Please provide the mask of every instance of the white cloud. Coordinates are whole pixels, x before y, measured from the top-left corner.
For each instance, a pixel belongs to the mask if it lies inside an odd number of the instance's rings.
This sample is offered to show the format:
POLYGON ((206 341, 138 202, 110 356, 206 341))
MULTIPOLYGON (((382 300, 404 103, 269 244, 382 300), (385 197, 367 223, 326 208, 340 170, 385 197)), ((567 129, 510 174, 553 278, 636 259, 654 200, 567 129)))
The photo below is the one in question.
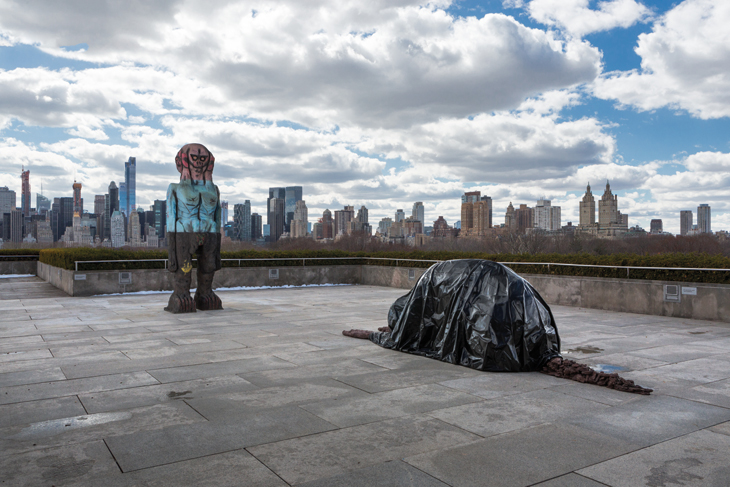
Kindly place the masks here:
POLYGON ((0 7, 0 29, 25 43, 37 43, 49 53, 90 61, 125 65, 127 69, 91 70, 83 76, 105 88, 107 98, 140 105, 144 110, 159 111, 166 97, 181 109, 220 113, 228 111, 265 119, 286 119, 313 126, 353 124, 396 127, 441 117, 461 117, 487 111, 516 108, 527 96, 591 81, 599 73, 600 53, 588 43, 577 40, 560 41, 549 32, 527 28, 510 17, 493 13, 480 18, 453 18, 432 4, 420 7, 419 2, 268 2, 261 1, 205 3, 205 7, 190 3, 125 4, 123 9, 78 1, 71 9, 49 2, 46 9, 28 9, 9 1, 0 7), (88 49, 68 52, 60 46, 87 43, 88 49), (116 89, 134 92, 133 96, 120 97, 116 89))
MULTIPOLYGON (((634 0, 612 0, 599 2, 596 9, 590 9, 588 0, 532 0, 526 7, 531 17, 538 22, 559 28, 572 36, 581 37, 591 33, 609 30, 619 27, 625 28, 647 20, 651 17, 651 11, 641 3, 634 0)), ((515 8, 525 4, 514 4, 515 8)))
POLYGON ((636 52, 642 59, 641 70, 609 73, 595 81, 594 95, 604 99, 614 99, 625 106, 632 106, 640 110, 650 110, 665 107, 685 110, 696 117, 704 119, 720 118, 730 116, 730 31, 727 27, 730 22, 730 2, 714 0, 686 0, 668 12, 655 24, 651 33, 640 34, 636 52))

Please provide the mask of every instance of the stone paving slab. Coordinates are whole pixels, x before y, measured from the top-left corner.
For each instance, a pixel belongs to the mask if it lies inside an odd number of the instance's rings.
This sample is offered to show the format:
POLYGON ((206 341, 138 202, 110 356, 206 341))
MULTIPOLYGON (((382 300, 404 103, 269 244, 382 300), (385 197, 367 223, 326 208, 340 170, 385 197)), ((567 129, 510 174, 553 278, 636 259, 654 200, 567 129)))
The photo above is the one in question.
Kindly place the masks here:
POLYGON ((231 392, 238 392, 257 388, 237 375, 201 379, 190 381, 176 382, 143 386, 119 390, 107 391, 79 395, 78 398, 89 413, 116 411, 174 401, 192 400, 198 397, 205 397, 209 395, 231 392))
POLYGON ((390 461, 326 478, 298 484, 298 487, 410 487, 414 486, 423 487, 448 487, 448 485, 401 461, 390 461))
POLYGON ((419 469, 455 487, 480 487, 487 483, 491 486, 526 486, 569 473, 573 471, 635 450, 635 446, 612 437, 573 426, 547 424, 481 440, 473 443, 406 458, 405 461, 419 469))
POLYGON ((668 441, 577 471, 582 475, 614 487, 633 487, 637 485, 660 486, 676 485, 685 486, 725 486, 730 484, 730 437, 708 431, 699 431, 677 439, 668 441))
POLYGON ((476 440, 477 436, 437 420, 420 417, 409 416, 362 425, 295 439, 253 447, 247 450, 288 483, 296 484, 333 476, 364 467, 376 465, 391 460, 399 459, 424 452, 442 449, 476 440))
POLYGON ((298 408, 286 407, 241 416, 237 418, 230 417, 225 421, 214 421, 172 426, 153 431, 140 431, 127 435, 109 437, 105 440, 123 472, 127 472, 210 455, 291 438, 296 438, 334 429, 334 426, 298 408))
POLYGON ((383 327, 389 306, 404 290, 364 286, 220 292, 226 310, 174 316, 163 311, 168 295, 131 295, 82 298, 52 297, 0 300, 0 402, 0 481, 7 485, 75 486, 232 485, 274 486, 295 485, 512 485, 575 486, 659 484, 670 477, 691 486, 721 482, 730 429, 730 328, 727 324, 552 306, 563 341, 565 356, 597 367, 610 367, 656 391, 650 396, 638 396, 534 373, 504 374, 486 373, 380 348, 368 341, 344 338, 342 329, 383 327), (703 463, 698 467, 675 462, 687 456, 703 463), (623 466, 635 473, 633 478, 619 473, 623 466))

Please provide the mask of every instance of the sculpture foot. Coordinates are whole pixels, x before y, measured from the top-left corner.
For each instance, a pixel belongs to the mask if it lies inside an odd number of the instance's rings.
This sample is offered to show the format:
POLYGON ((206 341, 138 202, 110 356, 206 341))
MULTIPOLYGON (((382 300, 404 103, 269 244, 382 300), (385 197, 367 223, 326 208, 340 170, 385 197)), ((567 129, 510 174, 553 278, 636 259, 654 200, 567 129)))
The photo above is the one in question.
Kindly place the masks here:
POLYGON ((348 331, 343 331, 342 334, 349 337, 361 339, 369 339, 371 333, 373 333, 373 332, 369 330, 352 329, 348 331))
POLYGON ((183 295, 173 294, 170 298, 168 305, 164 310, 173 313, 185 313, 196 312, 195 302, 192 297, 183 295))
POLYGON ((196 292, 195 299, 195 306, 200 310, 219 310, 223 309, 221 300, 214 292, 210 291, 207 295, 198 295, 196 292))

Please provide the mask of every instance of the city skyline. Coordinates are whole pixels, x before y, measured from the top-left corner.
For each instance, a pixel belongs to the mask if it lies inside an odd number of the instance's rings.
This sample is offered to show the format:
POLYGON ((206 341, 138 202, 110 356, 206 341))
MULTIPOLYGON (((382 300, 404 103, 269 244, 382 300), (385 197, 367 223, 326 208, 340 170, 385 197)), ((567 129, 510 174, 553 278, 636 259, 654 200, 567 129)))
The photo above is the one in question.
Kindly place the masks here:
POLYGON ((12 0, 0 4, 0 98, 10 100, 0 118, 0 184, 20 193, 20 167, 43 176, 44 195, 66 195, 70 180, 81 182, 87 203, 104 192, 110 180, 127 184, 117 165, 132 156, 137 158, 136 205, 148 208, 176 178, 174 155, 186 141, 202 141, 216 156, 216 183, 230 205, 250 200, 253 212, 266 216, 267 188, 304 185, 309 216, 350 205, 367 207, 373 222, 422 201, 428 225, 440 216, 453 223, 460 218, 460 194, 478 191, 491 197, 495 216, 510 205, 532 204, 543 197, 562 209, 562 221, 577 224, 579 203, 588 182, 598 186, 608 178, 633 224, 649 229, 651 220, 662 219, 665 232, 680 233, 679 212, 710 204, 713 230, 730 229, 730 102, 724 96, 730 80, 716 74, 730 63, 725 27, 730 18, 730 6, 720 1, 688 0, 671 3, 654 0, 562 0, 404 1, 394 6, 357 0, 352 8, 325 0, 304 4, 287 0, 271 4, 254 1, 219 3, 204 11, 175 0, 151 6, 91 3, 74 8, 52 3, 29 6, 12 0), (186 37, 170 34, 184 28, 186 37))

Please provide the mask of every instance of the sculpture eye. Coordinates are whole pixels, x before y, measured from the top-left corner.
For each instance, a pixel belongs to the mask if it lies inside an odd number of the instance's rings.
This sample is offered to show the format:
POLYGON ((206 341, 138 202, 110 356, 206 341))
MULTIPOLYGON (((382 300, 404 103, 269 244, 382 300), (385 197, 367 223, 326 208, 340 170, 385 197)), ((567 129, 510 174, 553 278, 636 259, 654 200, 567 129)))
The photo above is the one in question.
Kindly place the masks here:
POLYGON ((201 156, 199 157, 200 161, 201 162, 206 162, 207 158, 207 156, 201 156))
POLYGON ((198 160, 198 156, 196 155, 192 155, 191 153, 190 157, 193 162, 196 162, 198 160))

